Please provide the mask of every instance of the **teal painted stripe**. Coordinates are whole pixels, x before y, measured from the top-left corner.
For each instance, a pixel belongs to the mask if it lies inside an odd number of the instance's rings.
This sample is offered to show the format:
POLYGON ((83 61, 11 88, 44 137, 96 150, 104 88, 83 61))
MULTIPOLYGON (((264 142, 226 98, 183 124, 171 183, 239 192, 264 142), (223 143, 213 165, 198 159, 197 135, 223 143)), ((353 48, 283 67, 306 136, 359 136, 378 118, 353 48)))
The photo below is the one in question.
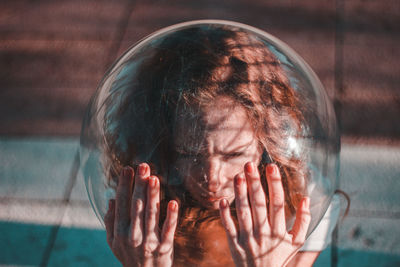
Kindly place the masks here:
MULTIPOLYGON (((70 228, 60 227, 48 264, 48 266, 78 267, 82 266, 121 266, 114 257, 107 245, 105 233, 103 230, 97 230, 77 228, 70 228)), ((47 240, 53 226, 49 226, 8 222, 0 222, 0 265, 25 266, 39 266, 44 252, 47 240)), ((339 257, 338 266, 370 267, 383 266, 400 266, 400 255, 393 255, 371 251, 361 251, 339 248, 339 257)), ((325 266, 330 266, 330 248, 327 249, 321 253, 314 266, 319 267, 325 266)))
MULTIPOLYGON (((106 238, 105 231, 88 229, 60 227, 59 231, 48 262, 48 266, 61 266, 65 267, 74 266, 121 266, 113 255, 106 242, 106 238)), ((0 222, 0 265, 27 266, 40 266, 45 248, 53 226, 49 225, 44 225, 28 224, 9 222, 0 222)))

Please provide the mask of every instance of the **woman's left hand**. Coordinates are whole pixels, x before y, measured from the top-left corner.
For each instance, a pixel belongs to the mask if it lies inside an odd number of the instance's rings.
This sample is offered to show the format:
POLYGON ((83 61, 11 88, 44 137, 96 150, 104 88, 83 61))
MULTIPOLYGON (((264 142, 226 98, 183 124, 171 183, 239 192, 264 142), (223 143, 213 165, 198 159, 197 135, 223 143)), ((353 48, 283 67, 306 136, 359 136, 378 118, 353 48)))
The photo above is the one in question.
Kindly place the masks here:
POLYGON ((303 245, 311 218, 309 210, 309 198, 306 197, 302 199, 297 210, 295 223, 291 231, 287 232, 286 225, 284 207, 285 200, 280 173, 278 167, 274 164, 269 164, 266 169, 266 174, 270 201, 269 214, 267 210, 265 194, 260 181, 260 176, 257 169, 253 163, 246 163, 244 170, 244 174, 238 174, 235 178, 235 200, 239 229, 237 229, 231 216, 228 201, 224 199, 220 201, 220 213, 222 222, 226 232, 231 253, 236 266, 262 266, 281 267, 286 265, 297 252, 299 248, 303 245))

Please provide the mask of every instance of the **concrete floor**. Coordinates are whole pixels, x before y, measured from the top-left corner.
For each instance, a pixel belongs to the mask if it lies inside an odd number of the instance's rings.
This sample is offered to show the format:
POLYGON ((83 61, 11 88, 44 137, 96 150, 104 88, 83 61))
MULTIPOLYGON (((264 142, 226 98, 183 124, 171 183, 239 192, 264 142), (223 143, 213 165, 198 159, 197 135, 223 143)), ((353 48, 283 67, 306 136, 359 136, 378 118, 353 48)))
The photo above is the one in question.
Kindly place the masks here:
MULTIPOLYGON (((105 233, 90 206, 82 177, 71 174, 79 143, 77 138, 29 139, 4 139, 0 140, 0 178, 0 237, 0 266, 119 266, 106 243, 105 233)), ((328 248, 322 254, 314 266, 332 266, 332 253, 337 253, 337 266, 397 266, 400 262, 400 208, 398 204, 400 200, 398 179, 400 175, 400 148, 369 146, 343 145, 341 157, 341 169, 340 186, 351 196, 351 208, 349 214, 340 225, 335 249, 328 248)))

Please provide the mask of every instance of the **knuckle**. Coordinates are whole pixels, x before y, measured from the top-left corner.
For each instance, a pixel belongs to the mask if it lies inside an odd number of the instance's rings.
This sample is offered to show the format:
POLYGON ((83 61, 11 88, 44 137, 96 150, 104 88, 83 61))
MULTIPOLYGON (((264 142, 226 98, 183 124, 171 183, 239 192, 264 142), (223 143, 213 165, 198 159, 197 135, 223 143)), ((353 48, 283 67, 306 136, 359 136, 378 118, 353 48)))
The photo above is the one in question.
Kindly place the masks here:
POLYGON ((143 247, 143 251, 142 251, 145 258, 150 258, 154 256, 157 249, 157 246, 154 246, 156 245, 151 243, 153 242, 150 242, 146 243, 143 247))
POLYGON ((282 194, 274 194, 271 199, 271 201, 273 204, 273 206, 283 206, 284 204, 285 198, 284 200, 284 195, 282 194))
POLYGON ((144 258, 152 258, 153 256, 153 251, 152 251, 149 249, 143 249, 143 252, 144 258))
POLYGON ((249 218, 250 214, 248 210, 246 209, 240 209, 237 211, 237 215, 239 219, 244 220, 248 218, 249 218))
POLYGON ((132 218, 134 218, 141 217, 144 211, 144 205, 143 201, 139 200, 135 200, 132 204, 131 210, 131 214, 132 218))
POLYGON ((263 228, 260 228, 258 233, 261 239, 262 238, 270 237, 271 235, 270 231, 268 231, 265 227, 261 227, 263 228))
POLYGON ((158 211, 157 207, 153 206, 150 206, 148 209, 148 213, 152 215, 151 216, 156 213, 158 212, 158 211))
POLYGON ((227 227, 225 228, 227 233, 228 233, 231 238, 236 238, 236 229, 232 227, 227 227))
POLYGON ((144 205, 143 200, 139 198, 134 198, 133 201, 133 205, 134 209, 138 210, 136 211, 141 211, 143 209, 144 205))
POLYGON ((169 244, 164 244, 160 245, 159 249, 158 254, 161 256, 172 253, 173 248, 174 247, 169 244))
POLYGON ((143 240, 143 236, 140 234, 138 234, 133 231, 130 235, 129 240, 128 238, 128 243, 130 247, 136 248, 140 246, 142 244, 143 240))
POLYGON ((142 239, 140 238, 136 238, 132 239, 129 239, 128 243, 130 247, 135 248, 139 247, 141 245, 142 241, 142 239))
POLYGON ((254 174, 252 174, 248 176, 250 178, 250 182, 254 184, 258 184, 260 180, 258 175, 254 174))

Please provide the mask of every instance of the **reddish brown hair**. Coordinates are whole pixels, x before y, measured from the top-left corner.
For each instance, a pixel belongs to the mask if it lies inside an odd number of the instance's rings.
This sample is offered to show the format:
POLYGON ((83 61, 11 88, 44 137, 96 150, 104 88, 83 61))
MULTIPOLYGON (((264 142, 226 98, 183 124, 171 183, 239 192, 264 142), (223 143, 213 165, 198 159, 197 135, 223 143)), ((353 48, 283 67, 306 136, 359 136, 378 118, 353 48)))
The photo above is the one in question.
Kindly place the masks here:
MULTIPOLYGON (((109 149, 108 153, 110 161, 110 178, 116 177, 124 165, 134 165, 144 162, 150 163, 153 173, 159 176, 163 186, 162 195, 161 212, 165 212, 165 205, 170 199, 174 198, 181 202, 181 218, 176 240, 176 252, 182 258, 189 245, 186 241, 194 235, 198 237, 202 227, 220 217, 213 211, 208 211, 196 206, 193 200, 185 194, 182 186, 171 186, 168 180, 173 176, 172 166, 174 159, 172 150, 173 130, 179 111, 195 107, 201 109, 218 96, 227 96, 245 108, 264 153, 259 166, 265 192, 268 192, 264 171, 265 163, 271 160, 277 164, 281 171, 286 200, 285 210, 287 215, 293 215, 305 191, 307 174, 303 159, 287 152, 287 139, 289 135, 295 138, 301 133, 302 114, 295 91, 291 86, 281 64, 265 43, 255 35, 238 29, 219 27, 199 26, 186 29, 170 34, 154 43, 151 52, 144 50, 138 52, 138 57, 142 59, 141 64, 135 75, 136 81, 128 85, 129 90, 124 90, 124 95, 118 109, 111 109, 105 116, 105 129, 111 128, 106 124, 117 121, 110 131, 106 131, 106 140, 109 149)), ((192 249, 190 256, 194 263, 202 260, 202 250, 192 249)), ((166 214, 160 214, 162 219, 166 214)))

